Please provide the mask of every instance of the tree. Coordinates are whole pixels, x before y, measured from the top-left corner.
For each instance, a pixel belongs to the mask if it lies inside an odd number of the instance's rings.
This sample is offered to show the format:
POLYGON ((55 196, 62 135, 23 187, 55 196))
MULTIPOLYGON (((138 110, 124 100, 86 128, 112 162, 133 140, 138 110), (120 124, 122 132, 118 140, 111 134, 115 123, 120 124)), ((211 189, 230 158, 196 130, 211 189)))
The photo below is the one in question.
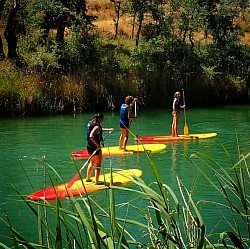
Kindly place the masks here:
POLYGON ((204 24, 204 18, 203 20, 204 15, 203 10, 197 2, 196 0, 186 0, 188 1, 184 1, 180 9, 179 14, 180 12, 179 18, 180 16, 179 24, 180 36, 182 36, 183 43, 184 41, 185 43, 188 37, 188 41, 191 46, 194 47, 194 35, 198 33, 199 31, 203 30, 204 24))
MULTIPOLYGON (((0 36, 0 60, 3 60, 5 57, 4 51, 3 49, 2 36, 0 36)), ((1 0, 0 3, 0 20, 2 20, 2 16, 3 14, 5 2, 7 0, 1 0)))
POLYGON ((239 39, 239 28, 240 30, 239 22, 241 14, 243 14, 249 5, 249 1, 243 0, 225 0, 221 1, 215 0, 209 1, 211 0, 199 0, 199 4, 205 11, 206 9, 205 19, 203 19, 207 21, 207 33, 210 33, 213 39, 214 43, 221 47, 225 46, 226 44, 233 43, 238 43, 239 39))
POLYGON ((65 28, 71 24, 69 24, 71 19, 70 17, 69 19, 70 12, 69 5, 67 2, 58 0, 51 0, 53 1, 45 0, 40 0, 34 3, 34 12, 37 16, 41 16, 40 21, 41 22, 37 25, 40 26, 41 33, 40 37, 41 37, 40 41, 42 45, 46 44, 49 34, 49 33, 51 29, 55 29, 57 30, 56 35, 57 40, 62 42, 64 39, 65 28))
POLYGON ((121 17, 125 12, 125 8, 124 10, 123 6, 126 0, 109 0, 113 3, 116 15, 116 18, 114 18, 115 28, 115 37, 117 37, 118 33, 119 22, 121 17))
MULTIPOLYGON (((136 42, 136 46, 138 46, 141 32, 143 25, 144 18, 146 13, 149 12, 150 12, 149 5, 150 7, 150 1, 148 0, 128 0, 130 4, 129 8, 129 12, 134 16, 134 20, 138 19, 137 20, 137 25, 136 42)), ((134 26, 134 23, 133 24, 134 26)))
POLYGON ((0 35, 0 60, 6 59, 5 58, 5 56, 3 48, 2 38, 0 35))
POLYGON ((64 0, 38 0, 34 5, 34 12, 39 18, 41 15, 40 21, 38 25, 41 31, 41 38, 40 42, 44 45, 47 41, 49 34, 52 29, 56 30, 56 38, 58 42, 64 42, 65 30, 67 28, 71 28, 74 26, 81 25, 83 19, 87 25, 92 25, 93 17, 86 15, 86 0, 74 0, 70 1, 64 0))
POLYGON ((20 1, 13 1, 10 5, 10 9, 9 14, 7 19, 7 23, 5 27, 4 34, 5 39, 6 39, 8 50, 8 57, 11 59, 15 59, 17 56, 16 49, 17 51, 17 43, 18 37, 20 34, 24 34, 27 32, 23 23, 24 13, 23 11, 26 6, 27 2, 23 0, 21 5, 20 1))

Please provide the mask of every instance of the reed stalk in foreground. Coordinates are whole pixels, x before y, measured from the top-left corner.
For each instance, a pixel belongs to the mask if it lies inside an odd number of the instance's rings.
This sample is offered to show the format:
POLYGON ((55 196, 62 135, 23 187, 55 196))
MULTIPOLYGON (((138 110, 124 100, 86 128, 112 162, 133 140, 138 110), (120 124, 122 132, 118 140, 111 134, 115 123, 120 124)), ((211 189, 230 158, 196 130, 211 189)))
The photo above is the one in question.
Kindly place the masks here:
MULTIPOLYGON (((206 227, 200 211, 200 201, 195 202, 190 191, 185 188, 177 175, 176 179, 179 187, 179 193, 175 193, 170 186, 164 183, 156 166, 146 151, 145 152, 156 181, 147 185, 141 178, 132 178, 133 186, 111 186, 101 194, 106 196, 106 203, 99 204, 89 195, 78 197, 71 197, 68 202, 61 202, 59 199, 55 202, 40 201, 36 202, 28 200, 17 191, 23 201, 32 212, 38 223, 37 229, 38 239, 34 242, 32 238, 27 239, 11 225, 8 219, 0 219, 10 231, 9 241, 16 248, 109 248, 232 248, 248 248, 250 242, 249 215, 249 182, 250 178, 248 162, 250 153, 242 157, 234 164, 225 148, 226 154, 231 162, 231 166, 226 168, 207 155, 199 152, 193 154, 188 160, 207 180, 223 199, 223 203, 215 203, 217 209, 226 207, 231 213, 231 219, 224 217, 218 212, 219 218, 230 224, 231 230, 220 231, 216 234, 206 234, 206 227), (128 202, 118 203, 116 196, 122 193, 126 195, 128 202), (208 177, 203 169, 204 165, 213 171, 215 179, 208 177), (202 161, 202 168, 199 166, 202 161)), ((2 248, 11 248, 6 245, 0 242, 2 248)), ((114 170, 110 159, 110 173, 114 170)))

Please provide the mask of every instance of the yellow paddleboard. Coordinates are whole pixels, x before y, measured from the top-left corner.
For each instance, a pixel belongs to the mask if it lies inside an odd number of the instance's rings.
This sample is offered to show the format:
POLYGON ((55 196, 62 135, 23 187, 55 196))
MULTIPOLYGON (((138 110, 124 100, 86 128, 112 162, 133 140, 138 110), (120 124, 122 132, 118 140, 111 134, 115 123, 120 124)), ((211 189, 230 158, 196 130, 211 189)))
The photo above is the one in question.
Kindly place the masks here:
MULTIPOLYGON (((130 155, 135 154, 139 152, 145 152, 145 150, 149 152, 157 152, 165 149, 167 145, 163 144, 137 144, 139 145, 136 144, 132 145, 128 145, 127 147, 127 151, 120 150, 118 146, 108 147, 106 147, 102 148, 102 155, 105 156, 115 156, 130 155)), ((88 150, 79 150, 81 151, 76 151, 71 153, 74 158, 89 158, 90 156, 87 151, 88 150)))
POLYGON ((203 134, 194 134, 184 135, 180 135, 177 137, 173 137, 170 135, 160 135, 143 137, 135 138, 135 140, 138 140, 145 143, 160 143, 171 142, 189 140, 196 140, 203 139, 212 138, 217 136, 217 133, 205 133, 203 134))
POLYGON ((36 192, 29 195, 27 199, 36 200, 53 200, 57 198, 61 198, 70 197, 71 195, 75 196, 79 195, 83 195, 87 193, 90 193, 107 188, 111 185, 118 186, 116 185, 126 184, 132 181, 134 176, 140 177, 142 175, 142 171, 138 169, 130 169, 126 170, 120 170, 116 172, 112 172, 112 174, 108 173, 99 176, 99 181, 103 181, 103 185, 95 185, 94 181, 94 177, 91 178, 92 182, 88 182, 84 179, 83 181, 80 179, 75 182, 70 188, 67 188, 68 183, 62 184, 56 186, 52 186, 42 190, 36 192), (112 183, 110 182, 112 177, 112 183))

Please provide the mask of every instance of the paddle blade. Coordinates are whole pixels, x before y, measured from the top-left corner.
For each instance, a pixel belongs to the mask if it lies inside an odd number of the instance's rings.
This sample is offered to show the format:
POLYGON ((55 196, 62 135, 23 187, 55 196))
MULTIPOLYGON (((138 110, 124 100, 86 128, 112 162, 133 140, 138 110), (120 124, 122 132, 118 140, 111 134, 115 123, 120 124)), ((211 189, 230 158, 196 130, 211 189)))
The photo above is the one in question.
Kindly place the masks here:
POLYGON ((188 126, 186 124, 184 127, 184 135, 189 135, 188 126))
POLYGON ((67 186, 67 188, 70 188, 76 181, 79 177, 80 174, 78 172, 70 181, 67 186))

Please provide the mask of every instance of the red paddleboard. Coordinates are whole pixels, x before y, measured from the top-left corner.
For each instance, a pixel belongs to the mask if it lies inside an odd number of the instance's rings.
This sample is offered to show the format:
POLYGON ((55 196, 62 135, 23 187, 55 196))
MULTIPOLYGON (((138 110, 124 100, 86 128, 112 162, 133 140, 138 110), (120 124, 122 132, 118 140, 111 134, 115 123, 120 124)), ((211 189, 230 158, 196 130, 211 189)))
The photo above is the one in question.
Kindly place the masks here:
POLYGON ((99 181, 103 181, 105 183, 102 185, 95 185, 94 183, 94 177, 91 178, 93 182, 86 182, 86 179, 78 180, 69 188, 67 188, 68 183, 61 184, 56 186, 52 186, 30 194, 27 198, 31 200, 53 200, 57 198, 62 198, 80 195, 88 194, 93 192, 107 188, 111 183, 111 176, 113 183, 111 184, 115 186, 128 183, 132 181, 134 176, 140 177, 142 175, 142 171, 137 169, 130 169, 128 170, 121 170, 116 172, 112 172, 112 175, 108 173, 99 176, 99 181))

